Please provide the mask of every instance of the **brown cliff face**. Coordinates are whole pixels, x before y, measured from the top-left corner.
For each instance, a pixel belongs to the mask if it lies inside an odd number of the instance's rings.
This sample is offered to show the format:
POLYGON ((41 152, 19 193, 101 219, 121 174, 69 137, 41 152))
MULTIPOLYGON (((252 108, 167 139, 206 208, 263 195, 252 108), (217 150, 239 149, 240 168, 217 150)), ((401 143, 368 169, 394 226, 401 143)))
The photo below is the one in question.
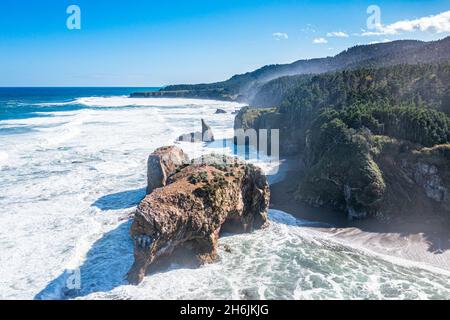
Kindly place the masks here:
POLYGON ((393 142, 389 147, 389 152, 382 152, 376 159, 379 164, 387 185, 387 191, 383 199, 382 211, 387 214, 391 213, 410 215, 414 213, 429 216, 436 214, 445 217, 450 217, 450 145, 438 145, 431 148, 412 148, 412 150, 406 150, 405 143, 392 146, 393 142))
POLYGON ((187 155, 179 148, 175 146, 169 146, 160 148, 155 151, 149 156, 147 164, 147 194, 151 193, 154 189, 162 187, 166 185, 167 179, 170 175, 174 173, 179 167, 185 163, 188 163, 189 159, 187 155))
POLYGON ((191 252, 198 264, 213 262, 217 257, 216 248, 218 238, 221 232, 248 232, 263 227, 267 222, 267 211, 269 203, 269 188, 267 180, 260 169, 233 158, 210 156, 181 167, 172 175, 168 178, 166 186, 155 190, 139 204, 131 229, 131 235, 135 242, 135 262, 128 274, 129 283, 137 284, 142 281, 146 273, 156 266, 162 258, 166 258, 172 255, 174 251, 191 252))

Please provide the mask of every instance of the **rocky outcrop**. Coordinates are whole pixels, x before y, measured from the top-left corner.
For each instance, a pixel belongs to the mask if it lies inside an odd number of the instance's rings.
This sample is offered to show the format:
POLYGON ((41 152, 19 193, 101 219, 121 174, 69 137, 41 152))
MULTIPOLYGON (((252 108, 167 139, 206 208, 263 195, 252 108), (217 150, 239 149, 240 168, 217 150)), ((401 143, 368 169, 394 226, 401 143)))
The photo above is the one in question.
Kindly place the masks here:
MULTIPOLYGON (((299 137, 304 136, 303 131, 295 126, 291 126, 291 122, 289 116, 279 113, 276 108, 253 108, 248 106, 239 110, 235 118, 234 124, 235 136, 238 137, 242 132, 251 129, 255 130, 259 142, 259 134, 261 129, 267 130, 268 134, 267 138, 270 143, 271 137, 271 130, 279 130, 279 141, 280 155, 285 156, 290 156, 298 154, 301 145, 304 141, 299 137)), ((236 139, 236 143, 239 143, 239 139, 236 139)))
POLYGON ((131 235, 135 243, 135 261, 127 276, 130 283, 136 284, 142 281, 146 273, 151 272, 165 259, 174 257, 181 252, 190 252, 196 263, 200 264, 214 261, 217 257, 216 247, 218 238, 221 232, 248 232, 263 227, 267 222, 267 211, 269 203, 269 187, 266 178, 260 169, 252 165, 239 161, 234 158, 211 156, 194 161, 190 164, 179 168, 177 172, 168 177, 166 186, 155 190, 140 203, 137 209, 131 229, 131 235))
POLYGON ((436 166, 424 163, 416 163, 414 173, 414 178, 415 182, 421 186, 424 190, 426 194, 429 198, 434 200, 440 202, 444 201, 448 195, 448 190, 444 187, 442 179, 439 175, 438 170, 436 166))
POLYGON ((439 205, 450 213, 450 145, 440 145, 430 148, 423 148, 418 150, 414 150, 409 157, 401 157, 398 161, 399 172, 401 172, 406 184, 413 185, 430 201, 439 205))
POLYGON ((381 170, 366 147, 369 143, 368 138, 360 135, 356 141, 353 136, 341 135, 334 131, 336 141, 339 141, 335 145, 331 145, 323 152, 307 148, 304 153, 309 156, 305 169, 305 176, 299 182, 299 187, 296 193, 296 198, 315 207, 326 207, 345 212, 350 220, 366 218, 370 215, 375 215, 379 212, 386 189, 386 185, 381 170))
POLYGON ((213 142, 214 140, 214 136, 211 127, 203 120, 205 119, 201 119, 202 130, 200 133, 199 131, 181 135, 177 140, 177 141, 184 142, 213 142))
POLYGON ((205 142, 212 142, 215 140, 214 137, 211 127, 203 120, 205 119, 201 119, 202 125, 202 141, 205 142))
MULTIPOLYGON (((450 157, 450 145, 441 145, 430 148, 423 148, 408 142, 382 136, 375 137, 351 136, 350 140, 327 153, 321 154, 321 158, 315 160, 312 165, 307 167, 296 194, 297 199, 317 207, 326 207, 346 212, 349 219, 361 219, 372 216, 384 219, 397 216, 430 213, 450 215, 450 157)), ((311 152, 306 149, 306 154, 311 152)), ((334 135, 337 140, 338 136, 334 135)))
POLYGON ((149 156, 147 163, 147 194, 151 193, 155 189, 165 186, 167 181, 167 178, 174 173, 180 167, 184 164, 188 163, 189 159, 187 155, 179 148, 175 146, 170 146, 168 147, 163 147, 156 150, 149 156))

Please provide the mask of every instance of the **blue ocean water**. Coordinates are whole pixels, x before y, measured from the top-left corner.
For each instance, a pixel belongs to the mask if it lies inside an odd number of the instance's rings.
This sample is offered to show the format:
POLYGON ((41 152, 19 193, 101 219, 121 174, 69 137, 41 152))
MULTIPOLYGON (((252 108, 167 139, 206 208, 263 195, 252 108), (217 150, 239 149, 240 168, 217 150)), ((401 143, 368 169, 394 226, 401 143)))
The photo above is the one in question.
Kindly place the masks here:
POLYGON ((161 88, 155 87, 64 87, 33 87, 29 88, 17 87, 0 87, 0 120, 25 118, 42 116, 38 112, 68 111, 86 108, 86 105, 78 104, 60 105, 73 101, 78 98, 89 97, 127 96, 136 91, 156 91, 161 88), (50 104, 44 110, 40 103, 50 104), (53 102, 58 104, 52 106, 53 102))
MULTIPOLYGON (((219 262, 197 269, 188 269, 174 265, 164 272, 147 277, 139 287, 129 286, 124 277, 133 262, 133 243, 129 236, 130 215, 145 194, 147 157, 155 148, 173 143, 179 135, 196 130, 202 117, 210 124, 218 142, 233 136, 234 111, 243 106, 237 103, 188 99, 133 99, 128 97, 131 92, 157 88, 0 88, 0 237, 0 263, 2 274, 0 281, 0 298, 7 299, 237 299, 249 298, 262 299, 450 299, 450 276, 416 264, 411 265, 385 259, 351 246, 333 241, 328 235, 311 229, 309 222, 298 220, 289 214, 270 210, 270 228, 250 234, 224 237, 219 244, 219 262), (69 288, 68 278, 78 275, 77 287, 69 288), (225 114, 215 115, 218 107, 229 111, 225 114), (233 248, 231 253, 222 250, 225 244, 233 248)), ((191 156, 221 150, 218 145, 182 143, 181 147, 191 156)), ((267 163, 259 163, 264 169, 267 163)))

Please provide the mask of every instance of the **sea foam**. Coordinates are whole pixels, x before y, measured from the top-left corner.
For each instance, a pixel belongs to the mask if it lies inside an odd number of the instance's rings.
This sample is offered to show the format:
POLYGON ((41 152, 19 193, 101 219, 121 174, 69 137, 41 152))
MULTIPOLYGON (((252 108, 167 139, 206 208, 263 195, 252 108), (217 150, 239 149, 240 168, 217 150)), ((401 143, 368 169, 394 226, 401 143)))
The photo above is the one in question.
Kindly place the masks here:
POLYGON ((6 165, 8 162, 9 157, 8 153, 4 152, 5 151, 0 151, 0 166, 6 165))
MULTIPOLYGON (((124 96, 111 97, 85 97, 69 102, 84 106, 78 110, 67 108, 67 101, 37 117, 0 121, 1 126, 26 126, 34 129, 22 134, 0 135, 0 145, 5 149, 0 152, 0 204, 3 213, 0 217, 0 264, 3 270, 0 285, 0 298, 45 299, 182 299, 317 299, 334 298, 367 299, 450 298, 450 279, 446 275, 414 265, 407 265, 359 250, 350 244, 333 241, 328 235, 313 231, 309 222, 296 219, 292 216, 275 210, 270 211, 270 228, 250 234, 227 236, 219 240, 219 262, 196 269, 175 265, 160 273, 148 276, 142 284, 136 287, 127 285, 123 278, 133 262, 133 243, 129 236, 130 215, 145 193, 147 156, 157 147, 174 144, 179 135, 200 129, 200 118, 204 118, 211 126, 217 139, 214 144, 194 143, 179 143, 190 156, 214 152, 233 153, 232 147, 222 147, 232 137, 234 116, 230 113, 243 106, 239 103, 182 99, 131 99, 124 96), (68 291, 67 280, 75 269, 80 275, 80 288, 68 291), (216 108, 226 109, 228 114, 215 115, 216 108), (232 248, 231 254, 223 249, 226 244, 232 248)), ((252 160, 269 171, 279 164, 262 158, 252 160)))

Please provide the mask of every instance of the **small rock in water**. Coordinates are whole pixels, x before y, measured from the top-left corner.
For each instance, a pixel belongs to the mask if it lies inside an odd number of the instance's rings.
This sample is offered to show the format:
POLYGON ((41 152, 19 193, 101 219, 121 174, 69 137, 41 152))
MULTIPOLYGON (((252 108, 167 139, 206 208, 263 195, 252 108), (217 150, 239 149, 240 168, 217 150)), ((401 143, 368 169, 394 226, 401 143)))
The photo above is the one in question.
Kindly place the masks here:
POLYGON ((220 108, 216 110, 215 114, 226 114, 227 113, 224 109, 220 109, 220 108))
POLYGON ((224 251, 228 253, 232 253, 232 250, 230 246, 228 245, 224 245, 224 251))

